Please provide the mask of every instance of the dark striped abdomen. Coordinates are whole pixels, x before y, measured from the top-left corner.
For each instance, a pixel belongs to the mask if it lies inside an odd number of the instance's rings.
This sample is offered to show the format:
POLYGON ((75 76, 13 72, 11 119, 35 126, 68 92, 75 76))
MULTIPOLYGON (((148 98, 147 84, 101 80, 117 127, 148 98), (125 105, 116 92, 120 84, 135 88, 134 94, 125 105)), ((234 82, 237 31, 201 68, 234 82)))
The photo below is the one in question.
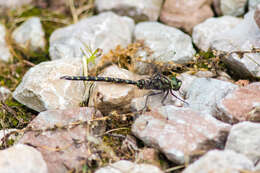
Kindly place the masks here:
POLYGON ((74 80, 90 81, 100 81, 107 82, 118 83, 131 84, 136 85, 137 83, 136 81, 123 79, 117 78, 106 77, 102 77, 86 76, 64 76, 59 79, 74 80))

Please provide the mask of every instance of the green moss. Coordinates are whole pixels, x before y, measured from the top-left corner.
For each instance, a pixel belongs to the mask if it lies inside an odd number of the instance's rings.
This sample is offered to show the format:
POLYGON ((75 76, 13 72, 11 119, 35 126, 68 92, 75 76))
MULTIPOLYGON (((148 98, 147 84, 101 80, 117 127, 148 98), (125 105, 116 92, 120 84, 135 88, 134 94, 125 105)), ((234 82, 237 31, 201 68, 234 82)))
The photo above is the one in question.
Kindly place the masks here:
POLYGON ((207 59, 214 58, 215 57, 212 51, 206 51, 208 52, 201 51, 198 53, 200 57, 203 57, 203 59, 207 59))
POLYGON ((37 112, 34 111, 29 109, 20 103, 15 100, 11 98, 10 98, 1 103, 0 106, 0 119, 1 123, 0 126, 0 130, 4 128, 24 128, 31 120, 37 112))

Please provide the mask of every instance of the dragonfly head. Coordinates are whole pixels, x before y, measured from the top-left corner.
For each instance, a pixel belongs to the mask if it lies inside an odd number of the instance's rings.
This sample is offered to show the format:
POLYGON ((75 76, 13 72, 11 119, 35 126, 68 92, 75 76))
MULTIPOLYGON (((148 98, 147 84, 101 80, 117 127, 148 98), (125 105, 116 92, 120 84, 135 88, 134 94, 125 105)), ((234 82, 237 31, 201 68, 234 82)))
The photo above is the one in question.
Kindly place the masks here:
POLYGON ((170 79, 171 82, 171 86, 172 90, 177 90, 175 91, 179 90, 182 84, 182 81, 178 79, 174 76, 173 75, 170 79))

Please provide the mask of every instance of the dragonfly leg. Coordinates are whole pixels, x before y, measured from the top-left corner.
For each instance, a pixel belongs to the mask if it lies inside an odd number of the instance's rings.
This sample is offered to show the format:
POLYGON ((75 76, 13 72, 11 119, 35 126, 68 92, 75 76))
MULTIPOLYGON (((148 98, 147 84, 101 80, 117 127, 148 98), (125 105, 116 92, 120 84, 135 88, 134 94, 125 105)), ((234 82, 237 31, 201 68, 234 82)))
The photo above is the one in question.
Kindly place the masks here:
POLYGON ((163 106, 165 105, 164 102, 166 99, 169 93, 169 90, 167 90, 166 93, 161 102, 163 106))
POLYGON ((188 105, 190 104, 185 101, 179 98, 174 94, 172 90, 170 90, 171 94, 172 95, 177 99, 183 102, 188 105))
POLYGON ((144 107, 140 110, 142 111, 145 110, 147 108, 148 98, 151 96, 158 95, 163 93, 163 90, 162 92, 158 92, 156 93, 152 92, 148 94, 146 98, 144 107))

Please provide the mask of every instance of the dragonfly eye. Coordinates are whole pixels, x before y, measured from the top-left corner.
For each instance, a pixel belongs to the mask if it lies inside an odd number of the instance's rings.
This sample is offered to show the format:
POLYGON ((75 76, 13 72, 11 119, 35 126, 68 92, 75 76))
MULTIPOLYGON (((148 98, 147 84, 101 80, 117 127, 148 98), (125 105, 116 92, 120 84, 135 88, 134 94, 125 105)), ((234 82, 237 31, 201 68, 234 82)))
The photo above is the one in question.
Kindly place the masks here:
POLYGON ((178 87, 180 88, 182 84, 182 81, 178 81, 178 87))
POLYGON ((181 81, 175 77, 172 77, 171 80, 172 89, 175 90, 179 90, 182 84, 182 81, 181 81))

